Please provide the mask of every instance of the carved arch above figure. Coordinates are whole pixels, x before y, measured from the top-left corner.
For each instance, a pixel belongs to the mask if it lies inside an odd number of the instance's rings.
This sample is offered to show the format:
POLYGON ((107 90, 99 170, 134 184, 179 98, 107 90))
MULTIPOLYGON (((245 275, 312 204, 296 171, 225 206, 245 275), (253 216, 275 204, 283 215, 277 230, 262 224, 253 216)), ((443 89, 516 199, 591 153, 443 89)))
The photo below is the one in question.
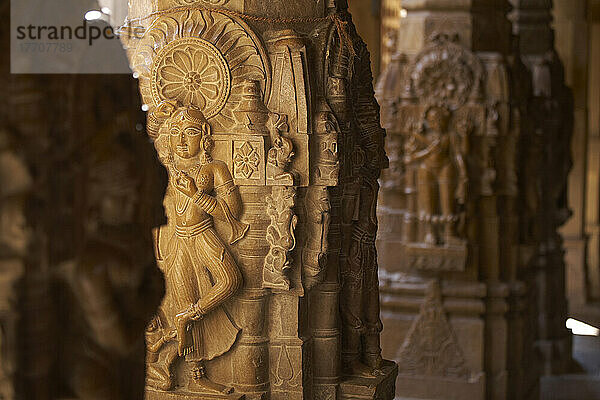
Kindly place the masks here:
POLYGON ((270 65, 266 52, 259 39, 243 20, 220 11, 208 10, 185 10, 163 15, 154 20, 141 40, 132 59, 132 67, 134 74, 139 80, 142 99, 151 112, 163 100, 178 100, 184 104, 197 106, 203 110, 216 132, 225 131, 235 125, 234 111, 242 99, 245 81, 258 81, 264 98, 268 98, 271 78, 270 65))
POLYGON ((409 84, 413 96, 426 104, 443 104, 453 111, 471 101, 479 99, 482 95, 482 84, 484 76, 484 68, 477 56, 459 43, 457 37, 446 34, 435 34, 431 37, 429 46, 420 52, 410 67, 409 84))
MULTIPOLYGON (((217 6, 221 6, 226 4, 230 1, 228 0, 201 0, 202 2, 207 4, 208 5, 217 6)), ((184 5, 192 5, 198 1, 199 0, 175 0, 173 4, 184 5)))

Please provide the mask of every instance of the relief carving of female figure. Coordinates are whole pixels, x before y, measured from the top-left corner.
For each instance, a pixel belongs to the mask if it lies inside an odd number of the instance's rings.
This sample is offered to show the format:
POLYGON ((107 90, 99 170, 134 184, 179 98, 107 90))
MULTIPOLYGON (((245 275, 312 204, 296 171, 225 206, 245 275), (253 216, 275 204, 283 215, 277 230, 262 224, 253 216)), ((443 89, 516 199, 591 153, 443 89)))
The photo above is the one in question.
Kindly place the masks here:
POLYGON ((162 329, 149 329, 149 336, 156 336, 156 332, 165 332, 164 336, 149 344, 149 351, 157 351, 160 346, 168 347, 168 342, 176 339, 177 345, 171 345, 171 356, 157 357, 158 365, 149 364, 148 385, 164 390, 172 387, 170 365, 178 355, 191 365, 187 389, 194 392, 230 392, 231 388, 209 381, 204 370, 204 362, 215 358, 229 351, 236 340, 239 330, 223 305, 237 290, 242 284, 242 277, 235 260, 213 226, 213 218, 228 222, 233 230, 228 242, 232 244, 243 238, 249 226, 237 220, 242 212, 241 197, 225 162, 212 159, 211 154, 214 144, 210 126, 200 109, 191 106, 179 107, 171 102, 163 102, 152 115, 154 121, 164 121, 153 126, 162 127, 161 136, 155 141, 162 161, 169 169, 169 184, 165 198, 165 203, 170 229, 164 229, 170 234, 159 234, 158 239, 163 243, 157 243, 157 256, 165 277, 166 292, 156 324, 160 325, 162 329))

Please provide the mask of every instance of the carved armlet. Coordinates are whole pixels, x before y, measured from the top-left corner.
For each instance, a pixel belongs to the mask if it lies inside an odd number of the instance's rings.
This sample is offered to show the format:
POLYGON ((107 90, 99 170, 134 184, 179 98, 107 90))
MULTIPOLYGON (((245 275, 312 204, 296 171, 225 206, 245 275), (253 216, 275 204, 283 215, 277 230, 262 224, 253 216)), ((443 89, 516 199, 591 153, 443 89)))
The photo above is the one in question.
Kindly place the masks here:
POLYGON ((198 205, 206 212, 211 215, 215 209, 218 203, 217 199, 215 197, 211 196, 200 190, 199 189, 192 198, 193 202, 198 205))
POLYGON ((231 179, 215 187, 215 191, 216 191, 218 195, 227 196, 231 195, 235 190, 237 187, 234 183, 231 179))

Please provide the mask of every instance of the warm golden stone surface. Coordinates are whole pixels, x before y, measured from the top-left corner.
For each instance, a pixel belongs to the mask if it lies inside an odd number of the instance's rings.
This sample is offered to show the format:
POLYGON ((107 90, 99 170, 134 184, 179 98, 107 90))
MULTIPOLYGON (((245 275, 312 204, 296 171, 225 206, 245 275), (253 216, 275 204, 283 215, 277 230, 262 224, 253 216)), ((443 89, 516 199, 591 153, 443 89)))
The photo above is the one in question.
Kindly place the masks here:
POLYGON ((148 107, 148 130, 162 162, 169 172, 169 186, 165 199, 168 221, 155 235, 157 261, 166 278, 166 296, 147 332, 147 399, 264 398, 279 399, 392 399, 396 365, 381 359, 379 307, 375 237, 377 230, 375 211, 380 170, 387 165, 377 103, 374 99, 368 52, 351 23, 344 3, 316 1, 169 1, 149 2, 131 1, 129 24, 144 35, 123 37, 145 103, 148 107))

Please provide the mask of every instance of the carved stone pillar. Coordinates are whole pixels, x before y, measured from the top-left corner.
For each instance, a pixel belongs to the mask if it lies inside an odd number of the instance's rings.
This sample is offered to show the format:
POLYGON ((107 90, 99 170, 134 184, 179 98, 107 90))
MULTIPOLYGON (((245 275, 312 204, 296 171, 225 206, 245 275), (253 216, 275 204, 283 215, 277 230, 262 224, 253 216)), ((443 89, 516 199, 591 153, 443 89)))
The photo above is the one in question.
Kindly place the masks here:
POLYGON ((535 382, 523 384, 525 374, 534 359, 532 346, 527 346, 528 287, 521 281, 519 255, 519 230, 517 157, 520 137, 519 80, 508 70, 519 66, 509 58, 511 38, 507 1, 468 1, 460 2, 403 0, 402 5, 407 11, 398 31, 397 52, 378 84, 378 98, 382 104, 382 120, 388 134, 386 146, 391 168, 382 175, 382 193, 378 210, 380 225, 378 246, 381 269, 383 321, 387 328, 382 337, 384 353, 399 363, 398 396, 411 398, 443 398, 470 399, 517 399, 535 396, 535 382))
POLYGON ((529 145, 521 154, 531 161, 533 155, 537 161, 524 163, 524 173, 529 175, 525 190, 529 190, 527 215, 530 240, 534 245, 532 257, 527 273, 535 281, 538 319, 536 340, 537 346, 543 356, 543 373, 547 375, 565 373, 571 359, 570 334, 565 326, 567 310, 563 240, 558 230, 571 215, 567 201, 567 180, 572 166, 570 148, 573 126, 573 103, 570 89, 565 85, 564 68, 554 48, 554 33, 551 27, 552 17, 552 0, 511 0, 514 7, 511 17, 514 33, 519 37, 520 57, 532 75, 532 91, 528 107, 532 131, 529 145), (537 192, 532 192, 533 187, 537 188, 537 192))
POLYGON ((386 164, 378 106, 374 98, 368 51, 354 29, 345 1, 258 1, 254 0, 154 1, 130 1, 129 20, 121 31, 148 115, 148 131, 171 180, 164 200, 169 223, 155 232, 156 256, 166 280, 166 297, 147 333, 147 399, 245 398, 250 399, 393 399, 396 365, 381 358, 379 342, 380 329, 375 237, 377 229, 375 209, 380 171, 386 164))

